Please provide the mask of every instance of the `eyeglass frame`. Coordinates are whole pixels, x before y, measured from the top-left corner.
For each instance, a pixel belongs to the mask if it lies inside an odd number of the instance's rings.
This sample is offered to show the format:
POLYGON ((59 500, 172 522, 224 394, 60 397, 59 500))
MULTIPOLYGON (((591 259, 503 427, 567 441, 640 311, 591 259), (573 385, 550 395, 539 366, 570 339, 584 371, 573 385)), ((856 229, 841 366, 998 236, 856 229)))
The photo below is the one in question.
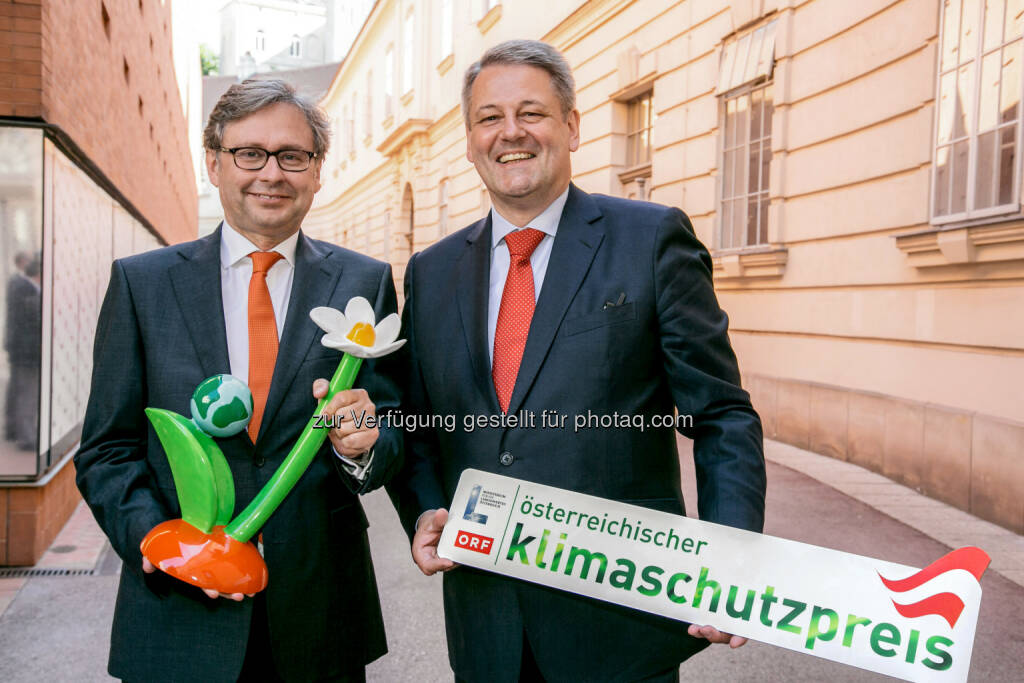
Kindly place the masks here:
POLYGON ((283 148, 273 152, 260 147, 248 145, 231 148, 220 147, 217 151, 229 153, 232 157, 234 165, 240 170, 255 171, 263 170, 271 157, 275 158, 279 169, 283 172, 298 173, 309 170, 313 160, 318 157, 316 153, 301 149, 287 148, 283 148), (245 168, 239 165, 238 161, 235 155, 239 150, 244 150, 246 149, 259 150, 265 154, 266 158, 261 166, 257 168, 245 168), (277 157, 284 152, 299 152, 308 155, 309 159, 306 167, 302 169, 287 169, 283 167, 277 157))

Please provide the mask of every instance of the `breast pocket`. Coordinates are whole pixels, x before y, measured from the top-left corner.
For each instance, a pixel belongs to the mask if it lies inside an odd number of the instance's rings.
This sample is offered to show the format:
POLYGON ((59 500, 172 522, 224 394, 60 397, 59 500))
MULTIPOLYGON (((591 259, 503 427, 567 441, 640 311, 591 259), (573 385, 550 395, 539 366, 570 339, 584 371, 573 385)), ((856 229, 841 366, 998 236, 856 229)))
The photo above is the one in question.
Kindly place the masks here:
POLYGON ((637 316, 635 304, 631 302, 595 311, 596 312, 568 319, 564 323, 566 336, 572 336, 595 329, 629 321, 635 320, 637 316))

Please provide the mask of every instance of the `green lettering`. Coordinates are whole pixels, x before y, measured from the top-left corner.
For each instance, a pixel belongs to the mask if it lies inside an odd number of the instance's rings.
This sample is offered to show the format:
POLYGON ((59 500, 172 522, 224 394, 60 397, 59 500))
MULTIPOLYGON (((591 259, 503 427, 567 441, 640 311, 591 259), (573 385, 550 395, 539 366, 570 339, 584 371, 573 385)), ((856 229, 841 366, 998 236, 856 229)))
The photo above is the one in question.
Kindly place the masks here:
POLYGON ((642 579, 650 585, 641 585, 637 590, 640 593, 647 596, 655 596, 661 591, 662 583, 654 576, 659 576, 664 573, 663 569, 655 565, 651 565, 644 568, 642 572, 642 579))
POLYGON ((771 606, 779 600, 774 595, 774 586, 766 586, 765 591, 761 594, 762 606, 760 613, 760 620, 763 625, 770 627, 772 626, 772 621, 768 618, 771 606))
POLYGON ((666 589, 666 594, 671 601, 678 604, 683 604, 687 601, 683 596, 675 593, 675 586, 679 581, 690 582, 692 578, 688 574, 680 572, 673 575, 669 580, 666 589))
POLYGON ((705 588, 711 587, 713 593, 710 605, 708 609, 712 612, 716 612, 720 595, 720 584, 716 581, 707 579, 709 571, 707 567, 702 567, 698 580, 697 585, 692 603, 694 608, 700 607, 701 602, 705 588))
POLYGON ((859 625, 866 625, 871 623, 871 619, 860 617, 850 614, 848 617, 846 626, 844 632, 844 636, 841 644, 846 647, 850 647, 852 643, 855 627, 859 625))
POLYGON ((511 561, 514 559, 514 555, 519 555, 522 563, 527 565, 529 564, 526 546, 536 538, 530 535, 520 542, 520 535, 523 529, 523 524, 518 521, 507 553, 506 560, 511 561))
POLYGON ((729 616, 742 619, 749 622, 756 594, 756 590, 748 590, 745 604, 742 610, 736 610, 735 605, 739 588, 731 584, 728 598, 726 604, 726 611, 729 616))
POLYGON ((567 575, 571 575, 577 557, 583 557, 583 565, 580 578, 584 579, 588 578, 589 569, 592 561, 597 558, 599 565, 596 577, 596 583, 602 583, 607 565, 607 556, 602 553, 589 551, 589 550, 573 546, 570 551, 564 573, 567 575))
POLYGON ((549 530, 545 529, 542 534, 541 540, 540 540, 536 556, 535 563, 538 568, 543 569, 546 567, 543 558, 547 545, 547 541, 549 534, 549 530))
POLYGON ((567 538, 567 533, 561 533, 559 537, 559 542, 555 549, 555 551, 550 568, 553 572, 558 570, 562 553, 564 548, 564 542, 567 538))
POLYGON ((929 659, 925 659, 922 663, 926 666, 937 671, 944 671, 950 668, 953 662, 952 657, 949 652, 939 647, 940 644, 948 647, 953 645, 953 641, 947 637, 941 636, 932 636, 926 642, 926 648, 929 653, 939 658, 937 661, 929 659))
POLYGON ((799 626, 795 626, 790 623, 807 608, 805 603, 788 599, 784 599, 782 603, 784 607, 790 607, 791 611, 778 622, 777 627, 778 629, 797 634, 802 630, 799 626))
POLYGON ((805 646, 808 650, 813 649, 815 639, 826 640, 831 640, 836 634, 839 623, 839 615, 833 610, 815 605, 812 610, 805 646), (828 617, 829 621, 829 626, 827 630, 821 631, 821 621, 823 617, 828 617))
POLYGON ((632 589, 632 585, 636 574, 636 566, 632 561, 625 559, 619 559, 615 561, 620 568, 612 572, 609 577, 609 584, 614 587, 628 590, 632 589))
POLYGON ((894 625, 886 622, 882 622, 875 625, 871 633, 870 644, 873 651, 877 654, 884 657, 891 657, 897 654, 895 649, 881 647, 884 645, 899 645, 901 640, 900 633, 894 625))
POLYGON ((915 630, 911 630, 910 639, 909 637, 907 654, 905 660, 908 663, 914 663, 919 636, 919 631, 915 630))

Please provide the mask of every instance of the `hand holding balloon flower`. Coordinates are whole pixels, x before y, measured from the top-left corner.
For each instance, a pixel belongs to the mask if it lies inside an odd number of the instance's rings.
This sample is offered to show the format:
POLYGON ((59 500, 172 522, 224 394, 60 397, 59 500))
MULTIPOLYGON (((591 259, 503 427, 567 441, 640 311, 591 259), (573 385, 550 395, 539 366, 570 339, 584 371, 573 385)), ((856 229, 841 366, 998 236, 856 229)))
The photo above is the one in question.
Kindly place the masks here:
MULTIPOLYGON (((397 339, 401 323, 394 313, 375 325, 375 315, 367 299, 358 296, 349 301, 344 313, 323 306, 312 310, 310 316, 326 333, 320 343, 345 352, 327 390, 290 453, 262 490, 234 520, 227 523, 234 506, 234 488, 225 457, 211 437, 199 425, 208 423, 193 404, 193 422, 169 410, 145 409, 168 456, 183 518, 164 522, 151 529, 141 543, 142 554, 154 567, 205 590, 211 596, 219 594, 241 599, 241 594, 252 594, 265 588, 268 578, 266 566, 256 547, 248 541, 262 527, 299 480, 322 446, 327 432, 314 426, 317 418, 334 395, 351 388, 364 358, 377 358, 398 349, 405 341, 397 339)), ((247 409, 251 415, 251 395, 247 409)), ((236 405, 233 400, 224 410, 236 405)), ((215 381, 228 383, 219 376, 215 381)))

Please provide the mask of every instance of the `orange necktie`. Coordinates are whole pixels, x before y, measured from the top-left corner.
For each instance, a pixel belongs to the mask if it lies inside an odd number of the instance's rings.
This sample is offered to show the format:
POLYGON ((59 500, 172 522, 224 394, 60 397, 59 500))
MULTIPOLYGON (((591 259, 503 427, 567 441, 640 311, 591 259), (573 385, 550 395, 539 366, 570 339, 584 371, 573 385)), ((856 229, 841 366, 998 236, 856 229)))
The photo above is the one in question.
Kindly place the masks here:
POLYGON ((545 235, 542 231, 528 228, 506 234, 505 240, 510 256, 510 264, 500 303, 495 332, 492 374, 496 392, 502 412, 507 412, 521 362, 535 306, 534 280, 530 257, 545 235))
POLYGON ((278 348, 278 332, 272 302, 266 280, 267 272, 283 255, 277 252, 265 252, 257 251, 250 254, 253 266, 248 295, 249 369, 249 387, 253 396, 253 415, 248 427, 248 432, 252 441, 256 442, 263 416, 276 360, 278 348))

